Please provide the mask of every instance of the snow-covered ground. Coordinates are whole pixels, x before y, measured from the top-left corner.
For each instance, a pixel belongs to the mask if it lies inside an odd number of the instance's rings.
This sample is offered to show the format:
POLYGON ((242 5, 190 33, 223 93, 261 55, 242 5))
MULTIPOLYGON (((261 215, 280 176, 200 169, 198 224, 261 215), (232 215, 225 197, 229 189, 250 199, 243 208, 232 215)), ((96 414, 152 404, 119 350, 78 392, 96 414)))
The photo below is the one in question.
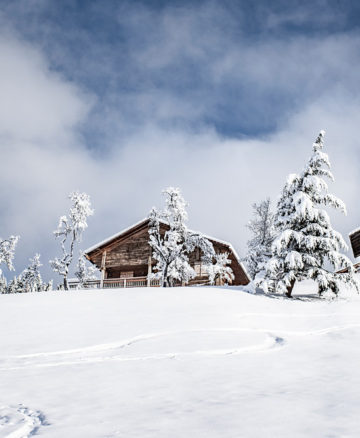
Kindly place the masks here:
POLYGON ((328 301, 316 299, 279 299, 247 294, 236 288, 146 288, 100 291, 78 291, 6 295, 0 296, 0 437, 21 438, 35 434, 46 437, 196 438, 285 437, 358 437, 360 433, 360 301, 358 297, 328 301))

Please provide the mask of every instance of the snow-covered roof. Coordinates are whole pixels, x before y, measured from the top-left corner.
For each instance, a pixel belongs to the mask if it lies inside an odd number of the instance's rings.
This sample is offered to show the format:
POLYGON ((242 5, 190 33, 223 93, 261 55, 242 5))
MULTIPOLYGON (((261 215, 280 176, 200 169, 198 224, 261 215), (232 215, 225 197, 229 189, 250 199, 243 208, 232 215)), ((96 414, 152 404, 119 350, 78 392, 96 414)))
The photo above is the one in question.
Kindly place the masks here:
MULTIPOLYGON (((87 254, 100 247, 105 245, 115 239, 125 234, 134 228, 146 223, 150 218, 145 218, 140 221, 107 238, 93 246, 85 250, 84 253, 87 254)), ((231 243, 219 239, 194 230, 188 230, 194 233, 197 233, 202 235, 209 240, 211 240, 224 245, 228 247, 234 255, 236 259, 240 265, 248 279, 250 280, 250 277, 247 272, 245 267, 242 263, 240 258, 234 247, 233 247, 231 243)), ((166 225, 166 222, 160 221, 162 223, 166 225)))
POLYGON ((100 247, 104 245, 126 233, 131 230, 131 229, 140 225, 148 221, 148 218, 145 218, 129 227, 128 227, 117 233, 107 238, 100 242, 85 250, 84 253, 87 254, 100 247))
POLYGON ((351 236, 355 234, 356 233, 360 232, 360 226, 359 228, 352 230, 349 234, 349 236, 351 236))

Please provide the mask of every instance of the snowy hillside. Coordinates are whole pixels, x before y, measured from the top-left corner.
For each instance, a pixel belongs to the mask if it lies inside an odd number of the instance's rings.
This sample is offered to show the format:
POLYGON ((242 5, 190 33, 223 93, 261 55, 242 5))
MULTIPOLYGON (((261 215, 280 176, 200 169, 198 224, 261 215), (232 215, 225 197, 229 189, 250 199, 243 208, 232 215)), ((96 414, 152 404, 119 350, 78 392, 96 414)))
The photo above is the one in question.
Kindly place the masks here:
POLYGON ((82 291, 0 295, 0 437, 20 438, 36 434, 49 438, 80 437, 195 438, 284 437, 356 437, 360 429, 360 352, 360 301, 358 297, 333 301, 300 299, 286 300, 251 295, 234 288, 141 288, 103 291, 82 291))

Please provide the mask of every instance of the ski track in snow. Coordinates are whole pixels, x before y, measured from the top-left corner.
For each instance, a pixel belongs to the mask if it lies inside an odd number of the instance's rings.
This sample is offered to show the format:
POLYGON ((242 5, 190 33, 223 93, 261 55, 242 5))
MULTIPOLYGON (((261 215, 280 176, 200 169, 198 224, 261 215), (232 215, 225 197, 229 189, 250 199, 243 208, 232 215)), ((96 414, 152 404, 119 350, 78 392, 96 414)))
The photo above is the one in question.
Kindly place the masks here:
MULTIPOLYGON (((337 313, 285 313, 287 314, 281 313, 257 313, 253 312, 255 313, 246 313, 238 314, 237 316, 242 318, 243 317, 250 317, 257 316, 273 318, 274 317, 287 318, 291 318, 295 317, 296 318, 329 317, 341 316, 341 314, 337 313)), ((346 314, 346 317, 354 317, 358 318, 359 315, 354 313, 355 314, 346 314)))
POLYGON ((195 356, 209 356, 234 355, 248 353, 264 353, 280 349, 289 341, 288 337, 317 336, 356 328, 360 328, 360 324, 351 324, 353 325, 335 326, 307 331, 296 331, 266 328, 226 328, 206 329, 186 330, 144 334, 116 343, 100 344, 81 348, 4 357, 0 357, 0 371, 18 370, 27 368, 50 367, 95 363, 109 361, 136 361, 185 358, 195 356), (250 345, 240 345, 229 348, 223 348, 201 349, 185 351, 172 351, 160 353, 156 352, 149 354, 132 354, 131 347, 137 344, 156 339, 160 340, 164 337, 183 335, 190 339, 188 335, 201 334, 211 338, 212 334, 218 333, 232 333, 259 333, 264 335, 264 340, 250 345))
POLYGON ((0 406, 0 437, 5 438, 27 438, 36 434, 38 430, 42 425, 46 424, 44 415, 39 411, 34 411, 20 404, 17 406, 0 406))
POLYGON ((194 356, 209 356, 232 355, 240 354, 248 352, 264 352, 279 349, 284 345, 285 341, 282 337, 273 334, 268 330, 258 330, 242 328, 220 328, 216 329, 205 329, 189 330, 155 333, 142 335, 117 343, 102 344, 76 349, 55 351, 4 357, 0 357, 0 371, 15 370, 29 368, 62 366, 109 361, 135 361, 184 358, 194 356), (251 332, 264 333, 264 338, 263 342, 244 346, 235 346, 231 348, 205 349, 189 351, 177 352, 179 351, 171 351, 164 353, 160 353, 137 355, 134 356, 121 354, 124 349, 128 352, 128 348, 138 343, 169 336, 183 335, 186 336, 197 333, 204 334, 211 336, 211 333, 222 333, 251 332))

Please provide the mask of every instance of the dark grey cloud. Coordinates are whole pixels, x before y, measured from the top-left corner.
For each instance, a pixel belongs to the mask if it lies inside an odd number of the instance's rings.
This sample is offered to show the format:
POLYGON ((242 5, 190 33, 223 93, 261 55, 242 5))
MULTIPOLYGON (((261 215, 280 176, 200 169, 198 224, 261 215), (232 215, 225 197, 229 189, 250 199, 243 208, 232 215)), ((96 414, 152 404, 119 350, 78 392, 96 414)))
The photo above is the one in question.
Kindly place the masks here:
POLYGON ((149 116, 166 127, 186 127, 195 131, 207 127, 214 127, 220 134, 240 137, 271 133, 285 119, 303 106, 309 96, 343 78, 343 69, 351 62, 358 64, 358 44, 354 40, 344 52, 345 35, 356 36, 358 22, 354 19, 358 14, 356 3, 341 8, 336 1, 292 2, 279 1, 273 2, 226 1, 222 2, 167 2, 113 1, 61 2, 37 0, 31 2, 17 1, 7 3, 2 7, 4 21, 20 30, 21 34, 46 53, 52 68, 64 73, 67 78, 96 94, 98 101, 90 116, 91 123, 84 124, 83 134, 89 146, 95 148, 111 142, 111 134, 124 135, 149 122, 149 116), (168 104, 159 104, 159 97, 168 104))

